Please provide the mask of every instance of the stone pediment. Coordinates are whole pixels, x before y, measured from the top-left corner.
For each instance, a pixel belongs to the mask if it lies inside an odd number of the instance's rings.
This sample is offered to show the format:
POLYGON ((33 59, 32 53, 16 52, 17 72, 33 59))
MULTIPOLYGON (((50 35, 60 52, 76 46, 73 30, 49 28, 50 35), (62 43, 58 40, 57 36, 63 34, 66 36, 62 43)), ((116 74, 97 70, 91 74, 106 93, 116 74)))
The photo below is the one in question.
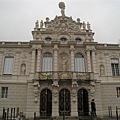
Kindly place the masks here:
POLYGON ((56 16, 54 20, 52 20, 49 22, 45 22, 45 30, 48 31, 54 32, 57 33, 62 33, 66 32, 69 33, 80 32, 81 30, 81 24, 83 23, 80 23, 79 18, 77 22, 75 21, 73 21, 72 17, 62 16, 56 16))

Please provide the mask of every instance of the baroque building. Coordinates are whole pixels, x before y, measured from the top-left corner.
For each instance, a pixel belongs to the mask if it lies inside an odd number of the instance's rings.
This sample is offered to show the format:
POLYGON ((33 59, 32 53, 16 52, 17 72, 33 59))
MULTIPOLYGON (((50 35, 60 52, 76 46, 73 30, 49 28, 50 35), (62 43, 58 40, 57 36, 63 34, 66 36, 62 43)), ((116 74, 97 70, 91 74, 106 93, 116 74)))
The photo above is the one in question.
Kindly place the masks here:
POLYGON ((90 103, 93 98, 95 99, 96 107, 98 116, 108 116, 108 106, 111 106, 113 111, 113 115, 115 115, 116 106, 120 107, 120 73, 119 69, 120 59, 120 44, 102 44, 95 42, 93 37, 94 33, 92 30, 89 22, 82 22, 78 17, 76 21, 70 17, 66 16, 65 11, 65 5, 63 2, 59 2, 59 7, 61 11, 61 16, 57 16, 51 21, 47 16, 45 21, 36 21, 34 30, 32 31, 33 39, 29 42, 0 42, 0 113, 2 116, 2 107, 11 108, 12 106, 21 108, 19 109, 24 112, 27 118, 32 118, 35 111, 37 114, 37 116, 50 116, 55 117, 64 115, 63 113, 67 116, 90 115, 91 109, 91 105, 90 103))

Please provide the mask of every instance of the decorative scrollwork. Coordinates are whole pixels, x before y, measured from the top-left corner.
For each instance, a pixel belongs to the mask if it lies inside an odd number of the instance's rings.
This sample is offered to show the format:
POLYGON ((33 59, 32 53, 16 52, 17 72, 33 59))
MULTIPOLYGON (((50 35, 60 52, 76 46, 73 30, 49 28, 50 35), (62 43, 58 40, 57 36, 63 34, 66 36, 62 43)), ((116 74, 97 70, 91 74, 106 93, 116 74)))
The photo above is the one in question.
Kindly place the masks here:
POLYGON ((59 73, 58 77, 59 75, 59 79, 72 79, 72 73, 62 72, 60 73, 59 73))
POLYGON ((90 79, 90 75, 87 73, 77 73, 76 77, 79 79, 90 79))
POLYGON ((40 79, 52 79, 52 73, 40 73, 40 79))

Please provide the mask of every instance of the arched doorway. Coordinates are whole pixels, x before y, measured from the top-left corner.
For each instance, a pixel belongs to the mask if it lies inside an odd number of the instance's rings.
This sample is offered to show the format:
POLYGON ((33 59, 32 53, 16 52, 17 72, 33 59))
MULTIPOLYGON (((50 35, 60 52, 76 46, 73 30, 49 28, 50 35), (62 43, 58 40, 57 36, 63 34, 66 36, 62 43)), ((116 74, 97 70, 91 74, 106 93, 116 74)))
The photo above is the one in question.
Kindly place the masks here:
POLYGON ((40 116, 51 116, 52 114, 52 92, 48 89, 44 89, 41 91, 40 100, 40 116))
POLYGON ((78 114, 79 116, 84 115, 89 115, 89 109, 88 98, 88 94, 87 90, 83 89, 80 89, 78 92, 78 96, 77 94, 78 98, 78 114))
POLYGON ((62 89, 59 93, 59 114, 61 117, 64 113, 65 116, 70 116, 71 108, 70 94, 70 91, 66 89, 62 89))

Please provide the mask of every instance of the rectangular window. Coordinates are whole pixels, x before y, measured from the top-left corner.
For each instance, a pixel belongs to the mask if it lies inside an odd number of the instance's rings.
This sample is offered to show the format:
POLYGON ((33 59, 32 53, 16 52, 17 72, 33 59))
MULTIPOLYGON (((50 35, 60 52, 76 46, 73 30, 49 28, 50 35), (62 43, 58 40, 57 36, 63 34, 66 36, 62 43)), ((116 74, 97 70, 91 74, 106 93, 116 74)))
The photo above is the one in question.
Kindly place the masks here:
POLYGON ((112 74, 114 76, 119 76, 119 64, 118 59, 114 58, 112 58, 111 61, 112 74))
POLYGON ((117 87, 116 89, 117 93, 117 97, 120 97, 120 87, 117 87))
POLYGON ((13 68, 13 57, 5 57, 4 66, 3 74, 10 75, 12 74, 13 68))
POLYGON ((1 93, 2 97, 1 95, 2 98, 7 98, 8 94, 8 87, 2 87, 2 95, 1 93))

